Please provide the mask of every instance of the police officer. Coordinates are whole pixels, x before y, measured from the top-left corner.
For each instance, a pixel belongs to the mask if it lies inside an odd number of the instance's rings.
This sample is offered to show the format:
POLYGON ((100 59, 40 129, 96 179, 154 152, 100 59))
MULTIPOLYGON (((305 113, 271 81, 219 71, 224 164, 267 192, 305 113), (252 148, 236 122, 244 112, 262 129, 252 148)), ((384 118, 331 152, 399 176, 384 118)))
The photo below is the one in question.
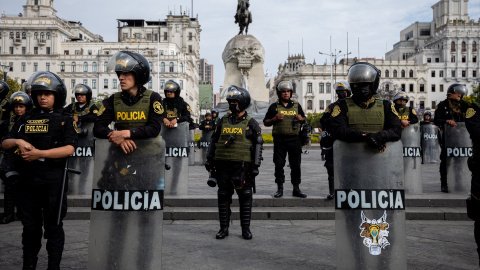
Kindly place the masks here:
POLYGON ((466 112, 466 120, 465 118, 466 127, 472 140, 473 148, 473 156, 468 158, 468 164, 472 174, 470 199, 467 203, 468 216, 475 220, 474 227, 474 235, 477 246, 477 251, 479 258, 479 266, 480 264, 480 102, 473 102, 466 112))
MULTIPOLYGON (((320 120, 322 132, 322 137, 320 141, 321 148, 325 155, 325 161, 324 165, 327 170, 328 176, 329 194, 327 195, 327 199, 330 200, 334 198, 334 176, 333 153, 333 143, 335 139, 332 137, 331 118, 331 113, 336 103, 331 103, 327 108, 325 112, 320 120)), ((340 100, 351 96, 351 90, 349 85, 347 81, 343 81, 336 83, 335 88, 339 101, 340 100)))
POLYGON ((300 190, 299 185, 301 182, 301 167, 302 139, 300 136, 300 126, 305 120, 305 115, 300 104, 290 99, 293 93, 293 87, 291 81, 282 81, 278 83, 276 90, 278 98, 278 101, 270 105, 263 121, 264 125, 268 127, 273 125, 272 133, 274 142, 274 148, 273 161, 275 165, 275 181, 278 187, 277 191, 274 195, 275 199, 283 196, 283 185, 285 181, 284 169, 287 153, 291 170, 291 182, 293 186, 293 191, 292 196, 304 198, 308 196, 300 190))
MULTIPOLYGON (((6 98, 10 90, 9 86, 8 85, 5 81, 0 81, 0 124, 4 122, 9 120, 11 111, 11 106, 7 98, 6 98)), ((6 134, 0 134, 2 137, 6 134)))
MULTIPOLYGON (((469 106, 466 102, 461 99, 465 96, 467 92, 466 86, 459 84, 453 84, 449 86, 447 93, 447 99, 439 103, 435 112, 434 123, 438 126, 441 131, 443 131, 446 124, 452 127, 456 127, 456 122, 465 122, 465 114, 469 106)), ((440 162, 441 190, 443 192, 448 193, 447 175, 446 164, 446 153, 445 136, 443 135, 440 142, 441 146, 440 162)))
POLYGON ((191 117, 190 113, 191 109, 189 105, 184 100, 180 95, 181 89, 179 84, 171 80, 168 80, 164 88, 165 98, 163 102, 163 106, 165 110, 163 116, 164 116, 163 121, 164 125, 169 128, 175 128, 177 123, 185 122, 189 122, 191 117))
POLYGON ((214 108, 214 109, 211 110, 212 120, 213 120, 216 125, 220 119, 219 114, 219 110, 214 108))
POLYGON ((229 86, 227 89, 227 100, 229 104, 229 108, 232 113, 223 117, 219 122, 212 137, 205 167, 210 172, 216 172, 218 187, 218 202, 220 229, 216 236, 217 239, 224 239, 229 233, 228 229, 231 212, 230 205, 232 202, 232 196, 235 190, 239 198, 240 210, 240 216, 242 231, 242 237, 247 240, 252 239, 252 234, 250 230, 250 225, 252 202, 252 189, 255 186, 254 179, 257 174, 261 158, 261 148, 263 144, 263 140, 261 134, 261 130, 256 120, 249 116, 245 110, 250 104, 251 99, 249 93, 246 89, 235 86, 229 86))
MULTIPOLYGON (((14 154, 12 150, 3 152, 3 157, 0 166, 0 177, 5 185, 4 200, 4 216, 0 221, 1 224, 7 224, 15 220, 15 215, 14 211, 16 205, 19 218, 20 216, 20 209, 18 203, 18 199, 19 191, 18 186, 19 174, 17 169, 14 164, 14 154)), ((3 133, 7 133, 20 118, 23 115, 32 108, 33 104, 30 96, 23 92, 15 92, 10 98, 13 109, 11 114, 10 121, 4 121, 0 127, 3 133)))
POLYGON ((420 124, 421 126, 426 125, 435 124, 429 120, 431 120, 431 112, 428 111, 424 113, 424 121, 421 121, 420 124))
POLYGON ((352 90, 352 96, 338 101, 335 105, 331 113, 332 117, 332 128, 333 138, 348 142, 366 142, 367 145, 381 152, 385 151, 387 141, 398 141, 401 137, 401 124, 394 106, 389 101, 377 99, 373 96, 377 93, 380 77, 380 72, 375 66, 365 62, 358 62, 350 67, 348 74, 348 82, 352 90))
POLYGON ((199 128, 200 130, 204 130, 208 132, 208 131, 216 129, 215 128, 215 123, 212 119, 212 117, 211 113, 207 112, 205 115, 205 120, 204 120, 200 123, 199 128))
POLYGON ((103 101, 103 105, 100 109, 95 123, 93 132, 96 137, 107 139, 116 146, 120 146, 125 154, 133 152, 136 147, 134 139, 156 138, 160 132, 164 111, 161 102, 162 100, 159 94, 145 88, 144 86, 150 79, 150 68, 147 60, 141 55, 137 53, 128 51, 120 51, 112 57, 109 62, 107 70, 116 73, 119 79, 122 91, 113 94, 108 98, 103 101), (109 126, 112 121, 115 122, 115 130, 111 130, 109 126))
POLYGON ((72 115, 74 119, 77 123, 77 125, 80 123, 95 122, 97 115, 98 111, 98 107, 92 102, 91 103, 92 97, 92 89, 88 86, 84 84, 77 84, 74 88, 74 93, 77 100, 74 104, 70 104, 64 109, 72 115))
POLYGON ((65 217, 67 209, 66 190, 61 190, 63 177, 66 158, 73 154, 77 141, 76 123, 71 116, 64 112, 63 108, 65 104, 67 90, 63 82, 56 74, 49 72, 39 72, 33 77, 32 90, 32 100, 36 107, 20 118, 13 126, 2 143, 2 149, 17 149, 21 154, 22 161, 15 165, 23 169, 19 171, 21 177, 22 193, 20 203, 22 215, 23 232, 22 236, 23 252, 23 269, 36 269, 37 255, 40 250, 42 234, 47 240, 46 248, 48 253, 48 269, 60 269, 60 263, 64 246, 65 236, 61 220, 65 217), (62 204, 60 224, 57 224, 57 218, 60 202, 62 204), (59 202, 59 192, 64 192, 63 201, 59 202))
POLYGON ((411 124, 415 124, 418 123, 418 119, 416 111, 412 108, 406 105, 409 100, 409 97, 406 92, 400 91, 394 97, 393 101, 395 105, 395 108, 401 121, 401 124, 402 130, 404 129, 411 124))

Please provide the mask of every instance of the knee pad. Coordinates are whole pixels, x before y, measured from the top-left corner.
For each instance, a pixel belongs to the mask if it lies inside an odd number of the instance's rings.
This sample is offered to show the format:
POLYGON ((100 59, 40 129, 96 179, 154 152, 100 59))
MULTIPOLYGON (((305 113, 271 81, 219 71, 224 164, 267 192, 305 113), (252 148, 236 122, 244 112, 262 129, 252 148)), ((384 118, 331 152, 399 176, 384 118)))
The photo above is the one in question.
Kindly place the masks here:
POLYGON ((247 198, 252 197, 253 195, 252 189, 250 188, 243 188, 239 190, 237 190, 237 194, 242 197, 247 198))
POLYGON ((220 201, 224 201, 229 202, 231 203, 232 199, 232 194, 231 194, 224 190, 218 190, 217 194, 219 202, 220 201))

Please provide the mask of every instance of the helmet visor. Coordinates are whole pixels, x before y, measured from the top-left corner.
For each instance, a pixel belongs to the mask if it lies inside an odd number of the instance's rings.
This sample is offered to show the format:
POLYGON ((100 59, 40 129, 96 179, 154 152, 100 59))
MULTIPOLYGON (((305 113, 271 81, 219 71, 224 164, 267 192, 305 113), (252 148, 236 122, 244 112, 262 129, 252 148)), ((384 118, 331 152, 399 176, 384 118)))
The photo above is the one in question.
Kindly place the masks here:
POLYGON ((107 71, 108 73, 119 72, 129 72, 133 71, 136 65, 138 65, 138 61, 128 54, 123 52, 119 52, 112 56, 107 66, 107 71))

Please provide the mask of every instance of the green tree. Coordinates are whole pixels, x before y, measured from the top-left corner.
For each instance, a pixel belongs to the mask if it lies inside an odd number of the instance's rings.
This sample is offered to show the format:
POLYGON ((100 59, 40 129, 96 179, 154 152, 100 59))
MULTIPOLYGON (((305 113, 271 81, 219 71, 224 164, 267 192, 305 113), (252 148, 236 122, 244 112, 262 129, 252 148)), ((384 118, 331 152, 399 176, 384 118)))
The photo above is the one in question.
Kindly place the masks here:
POLYGON ((320 127, 320 120, 322 117, 324 113, 318 113, 314 112, 316 113, 308 113, 307 116, 307 120, 308 124, 314 128, 316 128, 320 127))
MULTIPOLYGON (((21 87, 23 87, 18 82, 14 80, 10 77, 9 77, 7 73, 7 83, 9 86, 10 90, 7 96, 8 99, 12 93, 19 91, 21 91, 21 87)), ((4 76, 3 72, 0 71, 0 77, 3 81, 4 76)))

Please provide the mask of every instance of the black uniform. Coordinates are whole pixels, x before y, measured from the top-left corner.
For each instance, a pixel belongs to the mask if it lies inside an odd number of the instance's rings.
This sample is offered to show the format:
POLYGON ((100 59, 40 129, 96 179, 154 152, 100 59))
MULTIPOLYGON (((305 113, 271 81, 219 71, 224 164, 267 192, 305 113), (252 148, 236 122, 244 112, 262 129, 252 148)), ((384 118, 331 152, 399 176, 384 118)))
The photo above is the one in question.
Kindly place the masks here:
MULTIPOLYGON (((349 128, 349 120, 347 115, 348 109, 347 104, 345 100, 339 100, 332 112, 332 128, 333 138, 348 142, 364 142, 368 137, 361 135, 366 133, 349 128)), ((383 108, 385 117, 384 119, 383 130, 379 132, 377 138, 381 144, 390 141, 398 141, 401 137, 401 125, 396 111, 393 106, 389 101, 383 100, 383 108)), ((368 110, 374 106, 375 102, 371 102, 368 106, 368 110)))
POLYGON ((82 108, 80 103, 76 102, 74 104, 70 104, 64 109, 73 116, 77 116, 78 117, 78 121, 79 123, 84 122, 95 122, 97 115, 98 111, 98 107, 94 104, 91 105, 89 104, 94 102, 90 101, 85 104, 82 108), (87 108, 88 112, 83 113, 87 108))
POLYGON ((214 121, 212 120, 204 120, 200 123, 199 128, 200 130, 204 130, 208 132, 208 131, 213 130, 215 130, 216 125, 214 121))
MULTIPOLYGON (((150 108, 148 116, 148 121, 146 125, 131 129, 131 135, 130 139, 152 138, 157 136, 160 132, 161 124, 163 120, 162 111, 159 115, 158 110, 154 105, 155 102, 161 102, 162 100, 161 96, 157 93, 153 92, 150 97, 150 108)), ((107 99, 103 100, 103 107, 99 110, 93 131, 95 136, 99 138, 108 138, 108 134, 112 131, 108 126, 112 121, 115 121, 114 104, 114 95, 112 95, 107 99)), ((132 97, 131 98, 127 92, 122 92, 121 99, 126 106, 131 106, 142 100, 143 93, 147 90, 143 87, 140 87, 136 96, 132 97)))
POLYGON ((479 266, 480 264, 480 197, 480 104, 474 102, 471 106, 467 111, 465 120, 467 129, 470 134, 470 138, 472 139, 473 147, 473 156, 469 158, 469 168, 472 172, 471 189, 471 199, 474 206, 472 210, 477 213, 477 218, 474 225, 474 234, 475 240, 477 244, 477 251, 479 258, 479 266))
MULTIPOLYGON (((435 111, 435 115, 434 120, 435 125, 439 127, 441 131, 443 131, 447 120, 453 120, 456 122, 465 122, 465 114, 469 106, 464 100, 460 100, 458 108, 459 109, 453 110, 450 104, 453 102, 447 99, 439 103, 435 111)), ((448 190, 447 181, 446 156, 445 135, 444 137, 443 133, 440 142, 441 146, 440 165, 440 170, 441 182, 442 190, 448 190)))
MULTIPOLYGON (((279 184, 283 184, 285 181, 284 167, 286 162, 286 157, 288 152, 289 163, 291 170, 291 182, 294 186, 301 184, 301 164, 302 142, 300 135, 292 135, 272 134, 274 142, 274 150, 273 161, 275 165, 275 183, 279 184)), ((280 100, 270 105, 263 121, 274 118, 278 114, 277 104, 284 105, 280 100)), ((305 115, 301 106, 298 102, 298 112, 305 120, 305 115)), ((294 101, 289 100, 285 108, 289 109, 294 106, 294 101)), ((297 129, 300 129, 301 123, 298 123, 297 129)), ((274 127, 277 123, 273 123, 274 127)))
POLYGON ((405 114, 403 111, 400 105, 396 104, 395 103, 395 108, 399 116, 399 119, 402 120, 406 120, 410 121, 410 124, 414 124, 418 123, 419 120, 416 112, 414 109, 408 106, 404 106, 405 112, 405 114))
POLYGON ((164 111, 163 117, 167 118, 170 121, 176 118, 177 118, 177 123, 185 122, 189 122, 191 117, 190 113, 191 109, 189 105, 180 97, 177 97, 173 98, 167 98, 163 99, 163 103, 164 111))
MULTIPOLYGON (((23 229, 22 240, 24 256, 36 257, 41 247, 42 234, 47 240, 46 248, 50 257, 61 256, 63 250, 65 238, 62 221, 57 225, 57 218, 59 201, 59 192, 64 192, 61 217, 63 220, 67 211, 67 203, 66 190, 60 191, 62 178, 64 173, 65 159, 52 159, 38 160, 31 162, 20 160, 18 166, 23 169, 19 171, 21 178, 22 192, 20 204, 22 211, 22 219, 23 229), (42 224, 44 228, 42 232, 42 224)), ((20 118, 14 125, 11 131, 7 134, 6 139, 22 139, 28 142, 38 149, 45 150, 70 145, 75 147, 77 143, 77 133, 73 118, 61 109, 55 109, 49 113, 44 113, 39 109, 35 108, 20 118)))
POLYGON ((334 175, 333 152, 333 145, 334 139, 332 136, 332 132, 331 113, 336 103, 333 103, 328 106, 322 117, 320 121, 322 132, 324 132, 325 136, 322 135, 321 143, 322 151, 325 156, 325 161, 324 165, 327 170, 328 176, 329 190, 329 194, 334 194, 334 175))

